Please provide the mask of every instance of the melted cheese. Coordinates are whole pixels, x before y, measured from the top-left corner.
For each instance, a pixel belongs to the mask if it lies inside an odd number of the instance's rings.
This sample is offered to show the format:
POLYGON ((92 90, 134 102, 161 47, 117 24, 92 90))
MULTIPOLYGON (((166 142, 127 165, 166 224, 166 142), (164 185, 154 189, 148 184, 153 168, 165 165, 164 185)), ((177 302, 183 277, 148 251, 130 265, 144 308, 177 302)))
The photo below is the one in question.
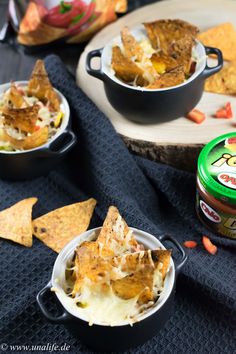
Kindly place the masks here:
POLYGON ((90 326, 95 323, 105 325, 113 326, 118 325, 125 321, 126 321, 131 325, 134 321, 133 317, 137 317, 140 312, 140 308, 137 304, 138 295, 134 298, 127 300, 122 299, 116 296, 113 291, 111 287, 108 287, 106 292, 102 291, 97 287, 95 291, 90 285, 89 282, 85 282, 81 289, 81 294, 73 299, 68 297, 66 301, 70 307, 72 309, 76 312, 77 316, 82 318, 88 321, 90 326))
POLYGON ((150 58, 155 51, 152 47, 150 41, 148 39, 144 39, 140 41, 139 44, 143 50, 146 55, 146 56, 150 58))
MULTIPOLYGON (((128 300, 125 300, 115 295, 112 289, 112 287, 107 284, 104 292, 104 285, 93 287, 89 279, 85 278, 84 283, 79 294, 74 298, 69 297, 63 292, 64 300, 75 314, 77 316, 87 321, 90 325, 97 324, 113 326, 119 325, 125 322, 131 325, 139 320, 139 315, 154 305, 154 300, 140 306, 137 302, 140 295, 128 300)), ((161 273, 157 268, 154 273, 153 288, 155 299, 158 298, 163 288, 163 281, 161 273)), ((56 291, 56 289, 52 287, 52 291, 56 291)), ((121 277, 125 276, 124 271, 121 277)))

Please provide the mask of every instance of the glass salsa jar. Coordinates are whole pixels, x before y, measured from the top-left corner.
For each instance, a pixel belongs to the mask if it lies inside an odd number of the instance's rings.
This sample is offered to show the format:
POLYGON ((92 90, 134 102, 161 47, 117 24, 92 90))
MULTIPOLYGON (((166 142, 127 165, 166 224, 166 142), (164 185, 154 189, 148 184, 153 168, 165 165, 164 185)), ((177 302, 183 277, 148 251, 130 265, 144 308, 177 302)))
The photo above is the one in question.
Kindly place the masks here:
POLYGON ((236 239, 236 132, 223 135, 213 140, 204 147, 201 152, 198 159, 197 186, 196 208, 199 219, 212 231, 222 236, 236 239))

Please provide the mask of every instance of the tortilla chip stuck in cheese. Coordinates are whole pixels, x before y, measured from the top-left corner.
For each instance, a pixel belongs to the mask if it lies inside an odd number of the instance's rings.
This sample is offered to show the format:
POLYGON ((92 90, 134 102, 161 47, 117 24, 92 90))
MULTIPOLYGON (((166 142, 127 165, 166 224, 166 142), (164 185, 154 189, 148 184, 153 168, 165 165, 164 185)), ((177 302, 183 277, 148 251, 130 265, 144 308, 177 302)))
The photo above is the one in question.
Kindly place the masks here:
POLYGON ((28 133, 33 133, 35 129, 36 122, 38 118, 38 113, 40 108, 39 105, 35 105, 23 108, 18 108, 4 107, 2 111, 2 113, 5 119, 6 124, 11 125, 15 128, 28 133))
POLYGON ((70 241, 75 237, 82 233, 86 231, 90 223, 96 203, 95 199, 91 198, 91 199, 81 202, 65 206, 61 208, 52 211, 38 218, 33 221, 33 232, 35 236, 56 252, 60 252, 63 247, 70 241))
POLYGON ((158 49, 158 48, 162 50, 166 53, 168 53, 169 47, 172 43, 186 36, 187 35, 194 38, 199 31, 197 27, 185 21, 177 19, 172 20, 171 18, 166 20, 159 20, 152 22, 148 23, 144 23, 145 29, 153 47, 153 48, 158 49))
POLYGON ((108 211, 107 215, 104 221, 103 226, 99 235, 97 239, 97 242, 108 247, 112 249, 115 255, 117 255, 126 251, 130 251, 131 249, 136 250, 139 246, 131 231, 125 221, 120 214, 118 209, 112 205, 108 211))
POLYGON ((113 70, 114 70, 117 77, 125 82, 129 82, 138 81, 139 85, 142 86, 145 84, 145 81, 142 75, 143 75, 143 70, 135 63, 130 59, 125 56, 122 52, 119 46, 116 46, 112 48, 112 63, 111 63, 113 70))
POLYGON ((32 209, 33 205, 37 202, 37 198, 31 198, 25 199, 6 209, 0 212, 0 237, 6 239, 16 242, 27 247, 32 247, 32 209))
POLYGON ((31 95, 36 97, 41 100, 49 103, 51 107, 54 111, 59 111, 60 109, 60 100, 57 94, 53 88, 49 80, 44 64, 43 60, 37 60, 33 70, 31 76, 30 80, 28 84, 28 90, 31 95))

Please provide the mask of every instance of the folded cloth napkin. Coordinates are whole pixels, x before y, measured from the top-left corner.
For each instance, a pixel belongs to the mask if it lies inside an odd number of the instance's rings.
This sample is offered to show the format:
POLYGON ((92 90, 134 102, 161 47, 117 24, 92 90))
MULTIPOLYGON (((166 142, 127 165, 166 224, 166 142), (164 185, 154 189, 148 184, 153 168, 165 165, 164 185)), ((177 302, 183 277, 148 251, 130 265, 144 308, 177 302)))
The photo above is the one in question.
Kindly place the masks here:
MULTIPOLYGON (((205 230, 198 220, 194 211, 195 197, 195 175, 185 172, 135 156, 129 153, 123 142, 105 116, 76 85, 73 79, 56 56, 49 56, 46 60, 46 65, 52 84, 67 97, 71 108, 74 128, 78 135, 78 146, 62 166, 45 177, 26 182, 14 182, 0 181, 0 209, 4 209, 18 200, 31 196, 36 196, 40 199, 35 209, 35 217, 60 206, 94 196, 98 201, 92 226, 100 226, 109 206, 116 205, 130 226, 139 228, 157 236, 164 233, 168 233, 176 237, 180 243, 189 239, 198 241, 200 246, 190 252, 189 259, 178 279, 175 312, 166 325, 154 338, 137 348, 128 351, 127 353, 225 353, 235 352, 235 275, 235 241, 218 237, 205 230), (214 256, 207 253, 200 244, 203 233, 209 235, 218 247, 218 253, 214 256)), ((33 248, 25 248, 1 239, 1 252, 0 299, 1 309, 0 334, 1 342, 11 345, 45 345, 49 343, 61 344, 66 343, 70 346, 69 353, 90 353, 91 351, 72 337, 62 326, 49 324, 42 316, 37 306, 35 298, 37 293, 50 279, 52 267, 57 255, 35 238, 33 248)))

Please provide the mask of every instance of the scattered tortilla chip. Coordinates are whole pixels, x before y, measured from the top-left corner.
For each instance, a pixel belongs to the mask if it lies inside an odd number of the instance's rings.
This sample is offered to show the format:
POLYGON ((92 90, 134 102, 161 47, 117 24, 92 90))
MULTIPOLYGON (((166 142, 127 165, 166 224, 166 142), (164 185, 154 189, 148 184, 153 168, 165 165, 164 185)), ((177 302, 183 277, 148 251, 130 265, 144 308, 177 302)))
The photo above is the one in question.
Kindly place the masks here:
POLYGON ((132 60, 132 59, 135 61, 142 61, 143 55, 144 57, 144 52, 143 50, 134 37, 130 32, 128 28, 129 27, 124 27, 121 32, 121 37, 124 48, 124 52, 126 57, 132 60))
POLYGON ((211 28, 206 31, 199 34, 198 37, 199 41, 201 41, 204 45, 218 48, 222 51, 224 59, 230 61, 236 60, 236 30, 232 24, 230 23, 224 23, 217 26, 211 28))
POLYGON ((112 282, 112 288, 115 294, 123 299, 127 300, 138 296, 138 300, 140 304, 147 303, 153 300, 154 297, 153 290, 154 268, 150 266, 146 265, 141 269, 132 274, 125 277, 112 282))
POLYGON ((9 208, 4 210, 0 212, 0 237, 6 239, 10 240, 23 245, 27 247, 32 247, 32 209, 33 205, 37 202, 37 198, 28 198, 17 203, 9 208))
POLYGON ((44 144, 48 141, 48 127, 44 127, 36 131, 32 134, 23 139, 18 140, 10 136, 5 130, 3 140, 6 141, 10 142, 13 147, 17 149, 22 149, 27 150, 35 148, 44 144))
POLYGON ((172 20, 160 20, 148 23, 144 23, 145 28, 148 36, 154 49, 160 49, 167 53, 168 53, 169 47, 173 42, 178 40, 187 35, 195 38, 199 31, 197 27, 185 21, 181 20, 172 20))
POLYGON ((24 108, 15 108, 5 107, 2 109, 2 113, 4 117, 4 121, 9 125, 19 129, 20 130, 28 133, 32 133, 36 130, 35 129, 36 122, 38 118, 38 112, 40 108, 39 105, 35 104, 35 105, 24 108))
POLYGON ((46 103, 48 102, 50 107, 53 111, 59 111, 60 109, 60 102, 59 98, 57 94, 53 88, 49 80, 44 64, 43 60, 37 60, 33 70, 31 76, 30 80, 28 84, 28 93, 33 96, 37 97, 40 100, 46 103))
POLYGON ((154 67, 158 74, 162 74, 167 71, 171 70, 176 67, 178 66, 178 64, 176 60, 170 56, 166 54, 161 51, 158 52, 153 54, 151 58, 151 61, 154 67))
POLYGON ((211 92, 215 93, 232 95, 236 95, 236 61, 234 61, 223 67, 221 71, 210 77, 206 80, 205 85, 205 90, 211 92))
POLYGON ((38 218, 33 221, 33 232, 35 236, 56 252, 60 252, 65 245, 75 237, 87 230, 96 204, 96 200, 92 198, 91 199, 81 202, 65 206, 61 208, 52 211, 38 218))
POLYGON ((113 265, 120 267, 121 271, 130 273, 136 271, 141 267, 145 265, 153 266, 155 269, 159 269, 162 275, 164 281, 169 266, 171 254, 171 250, 164 250, 158 249, 156 250, 147 250, 123 255, 118 257, 114 257, 113 261, 113 265))
POLYGON ((131 60, 125 57, 122 52, 119 46, 116 46, 112 48, 112 67, 115 72, 115 74, 117 77, 125 82, 133 82, 136 80, 140 86, 145 86, 146 82, 142 75, 143 75, 144 71, 140 68, 131 60))
POLYGON ((175 86, 180 84, 184 82, 185 80, 184 68, 183 65, 181 65, 159 76, 159 78, 152 84, 148 86, 147 87, 147 88, 152 89, 165 88, 175 86))
POLYGON ((14 83, 11 83, 11 86, 8 95, 8 101, 9 105, 13 105, 14 108, 22 108, 23 104, 26 108, 28 105, 24 98, 14 83))
POLYGON ((185 36, 171 44, 169 51, 170 56, 176 60, 178 65, 184 65, 184 73, 188 75, 190 70, 192 53, 192 49, 194 44, 194 40, 193 37, 189 36, 185 36))
POLYGON ((139 250, 139 245, 133 235, 132 232, 127 225, 125 221, 121 216, 117 208, 113 206, 110 206, 105 220, 103 226, 97 239, 97 242, 101 245, 106 246, 113 250, 116 255, 120 254, 126 251, 134 250, 139 250))

